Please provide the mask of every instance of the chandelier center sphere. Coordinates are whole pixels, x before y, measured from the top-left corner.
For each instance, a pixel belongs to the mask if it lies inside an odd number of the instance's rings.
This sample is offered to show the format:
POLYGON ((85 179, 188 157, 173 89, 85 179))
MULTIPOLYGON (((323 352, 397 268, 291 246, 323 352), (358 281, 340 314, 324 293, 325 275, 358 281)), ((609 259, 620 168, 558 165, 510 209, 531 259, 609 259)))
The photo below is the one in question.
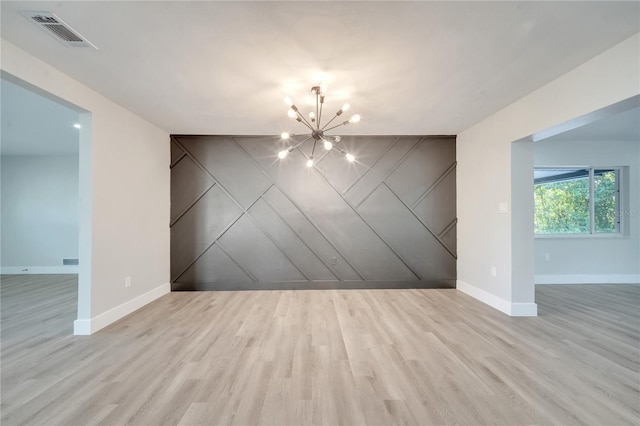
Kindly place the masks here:
POLYGON ((324 135, 323 131, 319 129, 312 131, 311 135, 313 138, 313 139, 317 141, 323 139, 324 135))

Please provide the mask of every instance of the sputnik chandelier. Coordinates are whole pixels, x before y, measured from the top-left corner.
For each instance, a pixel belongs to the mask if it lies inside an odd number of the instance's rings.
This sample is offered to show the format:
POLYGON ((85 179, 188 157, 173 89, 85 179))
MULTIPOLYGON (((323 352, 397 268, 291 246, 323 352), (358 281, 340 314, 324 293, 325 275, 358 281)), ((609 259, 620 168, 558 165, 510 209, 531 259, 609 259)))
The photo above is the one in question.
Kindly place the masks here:
MULTIPOLYGON (((310 118, 306 119, 289 97, 285 98, 285 102, 290 108, 288 111, 288 116, 301 123, 309 129, 311 133, 306 135, 305 139, 299 142, 295 142, 288 148, 279 152, 277 156, 281 159, 286 158, 288 154, 301 145, 309 140, 313 140, 313 147, 310 155, 307 159, 306 166, 310 168, 314 165, 316 146, 321 143, 324 149, 328 151, 334 149, 340 152, 350 162, 355 162, 355 156, 345 150, 340 146, 341 136, 327 136, 326 132, 351 123, 356 123, 360 121, 360 114, 353 115, 350 119, 335 125, 328 127, 333 121, 349 109, 349 104, 344 104, 336 113, 332 118, 323 125, 322 122, 322 114, 325 97, 326 88, 323 86, 313 86, 310 91, 315 95, 316 111, 308 113, 310 118)), ((283 140, 288 140, 295 135, 285 132, 280 135, 283 140)))

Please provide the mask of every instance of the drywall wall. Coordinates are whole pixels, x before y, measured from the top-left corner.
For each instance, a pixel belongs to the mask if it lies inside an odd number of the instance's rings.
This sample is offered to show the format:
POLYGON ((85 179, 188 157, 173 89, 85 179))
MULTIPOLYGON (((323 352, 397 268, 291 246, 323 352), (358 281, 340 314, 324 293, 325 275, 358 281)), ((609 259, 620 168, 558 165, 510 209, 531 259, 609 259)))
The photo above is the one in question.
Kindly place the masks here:
MULTIPOLYGON (((62 102, 80 112, 79 177, 80 279, 78 313, 75 328, 76 334, 89 334, 169 291, 169 183, 169 135, 165 132, 59 71, 2 39, 1 52, 1 65, 4 77, 12 78, 62 102), (131 286, 125 287, 125 277, 130 277, 131 286), (83 259, 83 249, 89 250, 83 259)), ((100 52, 83 52, 98 55, 100 52)))
POLYGON ((52 156, 19 155, 1 157, 1 213, 2 251, 1 264, 3 273, 20 273, 21 271, 43 273, 77 273, 77 266, 63 266, 62 258, 78 258, 78 156, 52 156))
POLYGON ((171 256, 173 289, 349 288, 454 287, 456 275, 455 244, 455 137, 379 136, 342 137, 341 148, 356 155, 357 161, 350 163, 336 150, 315 149, 315 165, 311 168, 304 166, 313 146, 311 142, 302 145, 282 160, 275 158, 282 142, 272 136, 174 136, 172 144, 172 197, 171 256))
POLYGON ((628 166, 628 174, 623 180, 627 185, 622 189, 623 205, 621 209, 622 219, 628 231, 628 236, 620 237, 563 238, 535 237, 535 267, 536 283, 633 282, 639 282, 640 276, 640 197, 640 141, 636 140, 625 141, 599 140, 557 140, 551 138, 533 143, 535 166, 569 166, 573 165, 592 166, 628 166))
POLYGON ((518 158, 518 163, 512 165, 512 142, 525 138, 532 140, 539 133, 640 94, 640 34, 637 34, 459 134, 457 138, 458 276, 457 288, 511 315, 536 315, 533 268, 534 256, 527 257, 534 249, 532 210, 520 207, 512 202, 512 194, 533 189, 521 186, 533 175, 533 159, 518 158), (527 247, 513 258, 514 246, 527 247), (522 232, 522 227, 531 222, 531 232, 522 232), (511 225, 515 222, 519 228, 514 234, 511 225), (512 188, 512 179, 521 184, 512 188), (524 269, 513 265, 528 264, 524 269))

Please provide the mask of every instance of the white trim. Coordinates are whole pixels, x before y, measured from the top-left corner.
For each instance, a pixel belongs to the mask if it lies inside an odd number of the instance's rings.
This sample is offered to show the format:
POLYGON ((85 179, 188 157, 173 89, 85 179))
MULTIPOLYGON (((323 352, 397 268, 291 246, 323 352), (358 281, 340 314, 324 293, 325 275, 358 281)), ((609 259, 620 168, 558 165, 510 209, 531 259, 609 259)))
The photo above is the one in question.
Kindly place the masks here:
POLYGON ((557 275, 535 275, 535 284, 636 284, 640 283, 640 274, 561 274, 557 275))
POLYGON ((510 316, 537 316, 537 304, 533 303, 512 303, 460 280, 456 280, 456 289, 510 316))
POLYGON ((533 317, 537 316, 537 303, 511 303, 511 310, 509 314, 510 316, 519 317, 533 317))
POLYGON ((461 280, 456 280, 456 289, 504 313, 509 314, 510 310, 510 303, 507 301, 485 291, 469 284, 461 280))
POLYGON ((74 321, 74 335, 90 335, 91 333, 91 321, 86 319, 78 319, 74 321))
POLYGON ((97 316, 90 319, 77 319, 74 323, 74 334, 79 335, 90 335, 124 317, 166 294, 170 293, 171 287, 169 283, 166 283, 118 306, 97 316))
POLYGON ((0 268, 0 273, 10 275, 33 274, 78 274, 78 265, 66 265, 64 266, 6 266, 0 268))
POLYGON ((612 233, 597 233, 589 234, 591 233, 577 234, 535 234, 534 238, 538 240, 546 240, 569 239, 567 240, 576 239, 623 239, 629 237, 621 232, 614 232, 612 233))

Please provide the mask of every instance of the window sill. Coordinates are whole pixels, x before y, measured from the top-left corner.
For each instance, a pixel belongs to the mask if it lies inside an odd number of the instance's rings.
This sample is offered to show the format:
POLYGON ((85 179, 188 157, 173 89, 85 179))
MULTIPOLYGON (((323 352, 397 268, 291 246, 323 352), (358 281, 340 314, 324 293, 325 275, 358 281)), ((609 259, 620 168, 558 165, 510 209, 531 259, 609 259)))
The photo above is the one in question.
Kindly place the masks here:
POLYGON ((630 237, 621 233, 600 233, 598 234, 535 234, 535 239, 622 239, 630 237))

